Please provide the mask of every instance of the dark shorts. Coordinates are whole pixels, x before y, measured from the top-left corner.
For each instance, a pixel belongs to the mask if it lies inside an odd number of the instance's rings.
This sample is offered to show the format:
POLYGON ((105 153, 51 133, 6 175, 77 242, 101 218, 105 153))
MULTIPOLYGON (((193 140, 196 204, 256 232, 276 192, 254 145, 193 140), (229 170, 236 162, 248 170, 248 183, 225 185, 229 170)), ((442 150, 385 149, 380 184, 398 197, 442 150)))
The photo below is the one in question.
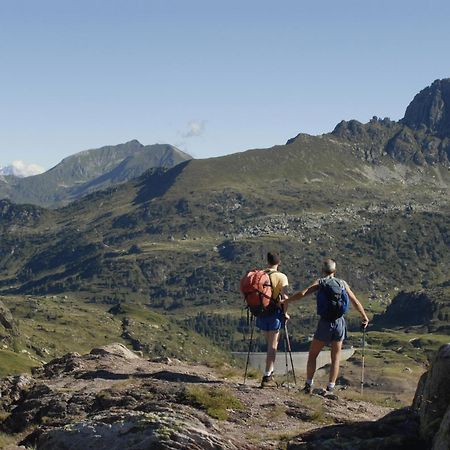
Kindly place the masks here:
POLYGON ((337 341, 337 342, 345 340, 347 337, 347 329, 345 319, 343 316, 333 321, 329 321, 321 318, 319 321, 314 337, 316 339, 327 343, 327 344, 333 341, 337 341))
POLYGON ((263 317, 256 317, 256 325, 260 330, 265 331, 278 331, 282 328, 283 324, 283 314, 281 310, 277 310, 277 311, 274 315, 263 317))

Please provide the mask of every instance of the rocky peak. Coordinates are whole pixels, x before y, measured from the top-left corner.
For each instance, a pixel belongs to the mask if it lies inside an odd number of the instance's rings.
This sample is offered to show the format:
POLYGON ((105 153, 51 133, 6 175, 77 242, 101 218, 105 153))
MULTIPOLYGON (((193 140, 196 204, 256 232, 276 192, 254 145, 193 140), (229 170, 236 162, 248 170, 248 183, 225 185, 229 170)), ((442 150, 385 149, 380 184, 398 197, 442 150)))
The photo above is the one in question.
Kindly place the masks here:
POLYGON ((425 129, 433 134, 437 135, 442 138, 450 137, 450 78, 437 80, 417 94, 407 108, 404 118, 402 120, 403 123, 414 129, 425 129))

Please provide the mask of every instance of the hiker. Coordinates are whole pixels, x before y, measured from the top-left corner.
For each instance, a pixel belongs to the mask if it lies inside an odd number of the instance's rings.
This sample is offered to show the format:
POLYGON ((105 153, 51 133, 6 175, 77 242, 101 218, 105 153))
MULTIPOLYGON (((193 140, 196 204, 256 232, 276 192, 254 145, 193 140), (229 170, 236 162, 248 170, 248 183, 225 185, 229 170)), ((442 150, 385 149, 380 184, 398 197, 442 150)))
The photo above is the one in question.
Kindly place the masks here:
POLYGON ((280 335, 280 331, 284 324, 284 322, 287 318, 284 313, 282 303, 287 297, 288 279, 286 275, 278 270, 281 260, 280 256, 278 252, 268 252, 267 257, 268 268, 264 270, 268 273, 272 287, 272 295, 271 306, 265 314, 256 317, 256 326, 265 333, 267 345, 267 350, 265 371, 261 383, 261 387, 275 386, 276 384, 273 379, 274 364, 280 335))
POLYGON ((289 297, 284 303, 285 311, 290 303, 317 291, 317 313, 321 316, 310 347, 307 364, 307 378, 303 391, 310 394, 314 381, 314 376, 316 369, 316 359, 323 347, 327 344, 331 344, 331 366, 327 388, 321 392, 324 394, 333 392, 338 374, 342 344, 347 335, 347 330, 344 315, 348 307, 348 299, 362 317, 362 326, 366 329, 369 320, 362 305, 353 292, 346 281, 336 278, 336 262, 330 258, 323 260, 322 269, 324 277, 317 280, 309 287, 289 297), (330 297, 337 298, 341 299, 330 306, 330 297))

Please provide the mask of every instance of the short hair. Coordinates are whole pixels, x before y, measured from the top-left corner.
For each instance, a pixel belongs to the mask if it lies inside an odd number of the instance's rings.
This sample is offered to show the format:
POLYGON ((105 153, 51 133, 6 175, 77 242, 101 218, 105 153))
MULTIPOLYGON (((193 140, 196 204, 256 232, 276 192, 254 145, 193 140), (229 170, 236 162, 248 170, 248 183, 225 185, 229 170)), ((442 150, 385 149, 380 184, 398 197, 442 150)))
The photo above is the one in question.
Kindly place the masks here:
POLYGON ((267 261, 269 265, 275 265, 279 264, 281 260, 280 255, 278 252, 274 251, 269 251, 267 254, 267 261))
POLYGON ((328 275, 334 274, 336 271, 336 261, 330 258, 327 258, 323 260, 322 267, 323 272, 328 275))

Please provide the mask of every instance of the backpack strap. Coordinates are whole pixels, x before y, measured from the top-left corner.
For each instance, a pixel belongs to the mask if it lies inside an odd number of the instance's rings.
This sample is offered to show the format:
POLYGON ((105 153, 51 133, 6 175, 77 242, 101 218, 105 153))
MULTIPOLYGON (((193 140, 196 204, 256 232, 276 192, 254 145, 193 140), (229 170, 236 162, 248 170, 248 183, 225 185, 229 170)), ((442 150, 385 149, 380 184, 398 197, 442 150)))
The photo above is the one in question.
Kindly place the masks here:
MULTIPOLYGON (((268 275, 270 281, 270 285, 272 289, 272 295, 273 293, 273 285, 272 281, 271 276, 273 273, 278 273, 278 271, 276 270, 269 269, 265 269, 264 272, 266 272, 268 275)), ((271 300, 272 300, 276 303, 278 303, 279 298, 281 294, 281 291, 279 295, 277 298, 273 298, 272 296, 271 300)))
POLYGON ((340 288, 346 290, 345 287, 345 282, 341 279, 334 277, 333 278, 336 282, 340 288))

